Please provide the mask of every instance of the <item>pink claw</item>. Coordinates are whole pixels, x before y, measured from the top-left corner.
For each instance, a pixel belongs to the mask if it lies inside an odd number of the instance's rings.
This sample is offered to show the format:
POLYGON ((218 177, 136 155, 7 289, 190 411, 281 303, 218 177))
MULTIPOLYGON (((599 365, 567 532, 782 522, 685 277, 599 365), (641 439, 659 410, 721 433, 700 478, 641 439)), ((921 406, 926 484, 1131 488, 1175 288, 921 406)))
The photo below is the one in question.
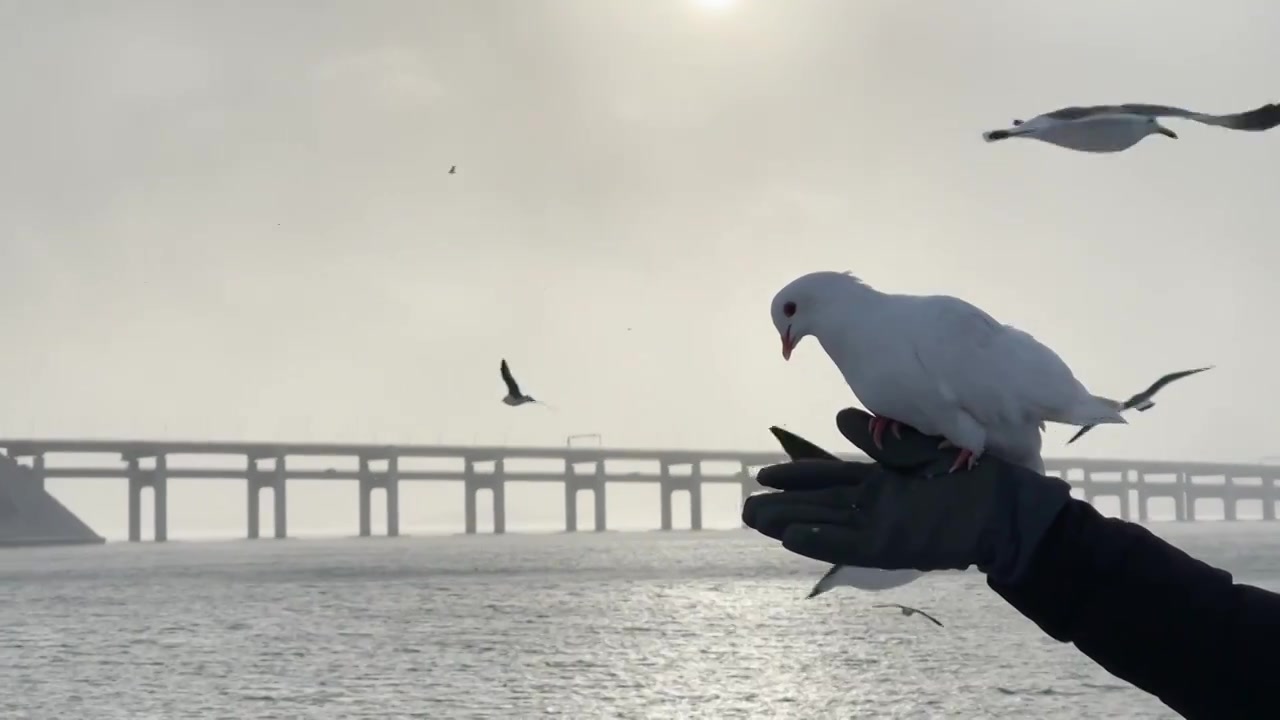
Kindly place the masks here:
POLYGON ((882 436, 886 426, 891 428, 895 438, 901 439, 901 423, 895 420, 877 416, 873 416, 869 422, 868 428, 872 435, 874 445, 879 449, 883 449, 882 436))
POLYGON ((964 464, 966 470, 972 469, 977 464, 977 455, 966 449, 962 449, 948 471, 948 473, 956 472, 964 464))

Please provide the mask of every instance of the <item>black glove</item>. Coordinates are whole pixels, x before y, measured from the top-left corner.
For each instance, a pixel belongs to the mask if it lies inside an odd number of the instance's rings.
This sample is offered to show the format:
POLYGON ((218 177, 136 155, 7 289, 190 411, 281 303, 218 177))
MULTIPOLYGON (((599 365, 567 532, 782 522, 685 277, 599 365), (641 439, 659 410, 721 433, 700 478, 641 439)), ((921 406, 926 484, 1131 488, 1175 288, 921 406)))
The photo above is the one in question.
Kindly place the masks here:
POLYGON ((948 473, 956 450, 939 450, 940 438, 927 437, 904 425, 899 436, 885 432, 882 449, 875 446, 869 428, 871 416, 854 408, 839 412, 836 422, 842 434, 876 463, 844 462, 806 441, 776 428, 772 429, 792 458, 828 457, 794 461, 760 469, 758 483, 784 492, 755 494, 743 504, 744 524, 783 543, 788 550, 827 563, 885 569, 962 570, 974 565, 994 580, 1012 584, 1023 575, 1040 540, 1070 497, 1068 483, 1005 463, 987 453, 974 469, 948 473))

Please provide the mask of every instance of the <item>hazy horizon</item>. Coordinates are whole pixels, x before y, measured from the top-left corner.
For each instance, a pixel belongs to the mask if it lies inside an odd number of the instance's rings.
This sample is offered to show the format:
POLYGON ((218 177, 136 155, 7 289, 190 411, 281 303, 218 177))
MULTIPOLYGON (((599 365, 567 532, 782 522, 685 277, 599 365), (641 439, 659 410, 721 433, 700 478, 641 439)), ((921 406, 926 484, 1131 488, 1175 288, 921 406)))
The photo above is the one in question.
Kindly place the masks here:
MULTIPOLYGON (((766 428, 779 423, 832 450, 848 449, 833 425, 836 410, 858 404, 817 343, 807 339, 785 363, 767 309, 774 292, 800 273, 849 269, 881 290, 959 295, 1054 347, 1093 392, 1122 398, 1174 369, 1217 367, 1164 390, 1155 409, 1065 447, 1073 428, 1049 426, 1045 456, 1250 461, 1276 454, 1270 310, 1280 299, 1269 272, 1280 263, 1280 215, 1270 175, 1280 133, 1240 133, 1170 119, 1181 140, 1154 137, 1117 156, 1086 155, 1032 142, 982 143, 980 132, 1065 105, 1139 101, 1228 113, 1279 100, 1273 78, 1280 4, 1243 0, 1231 12, 1145 1, 1040 6, 991 0, 980 14, 960 5, 739 0, 716 10, 698 0, 588 0, 198 3, 123 0, 106 4, 0 1, 0 73, 6 92, 0 173, 0 295, 10 327, 0 369, 10 380, 0 414, 0 436, 563 445, 568 434, 599 433, 606 447, 774 449, 766 428), (526 391, 558 408, 503 406, 498 364, 505 356, 526 391)), ((245 491, 182 481, 170 487, 170 535, 210 513, 242 518, 245 491)), ((354 524, 355 491, 302 490, 291 484, 292 526, 354 524)), ((50 483, 72 510, 124 512, 124 490, 50 483)), ((533 516, 559 517, 561 494, 545 490, 525 502, 533 516)), ((453 496, 423 488, 413 507, 445 506, 453 496)), ((611 524, 643 521, 621 504, 611 524)))

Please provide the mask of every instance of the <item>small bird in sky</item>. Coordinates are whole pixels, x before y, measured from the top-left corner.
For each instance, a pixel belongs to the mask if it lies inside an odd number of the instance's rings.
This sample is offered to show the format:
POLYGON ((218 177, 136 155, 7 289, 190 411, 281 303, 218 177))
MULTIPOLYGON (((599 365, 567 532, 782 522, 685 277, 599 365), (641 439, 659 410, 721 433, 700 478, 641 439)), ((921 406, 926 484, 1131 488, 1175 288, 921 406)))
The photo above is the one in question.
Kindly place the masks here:
POLYGON ((456 174, 456 165, 453 165, 448 172, 448 174, 456 174))
POLYGON ((507 361, 503 358, 500 368, 500 373, 509 393, 503 398, 503 402, 508 405, 513 407, 529 403, 546 404, 536 400, 531 396, 523 394, 520 389, 509 368, 507 361))
POLYGON ((892 607, 901 609, 901 614, 908 617, 914 614, 918 614, 929 620, 935 624, 941 627, 942 623, 924 611, 895 603, 896 604, 884 604, 872 605, 876 608, 885 608, 892 607))
MULTIPOLYGON (((1179 379, 1211 369, 1213 366, 1199 368, 1171 373, 1160 378, 1144 391, 1134 395, 1122 403, 1122 410, 1135 409, 1142 413, 1155 405, 1152 399, 1157 392, 1168 384, 1179 379)), ((1094 427, 1094 425, 1083 426, 1066 444, 1071 444, 1094 427)))

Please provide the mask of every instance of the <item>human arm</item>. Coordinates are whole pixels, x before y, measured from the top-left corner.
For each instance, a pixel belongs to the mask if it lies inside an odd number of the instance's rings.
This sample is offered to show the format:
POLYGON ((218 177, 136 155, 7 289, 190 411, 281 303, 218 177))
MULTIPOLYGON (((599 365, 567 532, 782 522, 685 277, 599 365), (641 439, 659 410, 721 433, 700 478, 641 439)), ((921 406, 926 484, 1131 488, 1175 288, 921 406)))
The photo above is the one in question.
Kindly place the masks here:
POLYGON ((1266 654, 1280 642, 1280 595, 1233 583, 1230 575, 1192 558, 1138 525, 1101 517, 1089 504, 1070 498, 1068 484, 986 457, 972 471, 939 475, 949 466, 951 453, 939 453, 936 440, 904 429, 901 439, 885 437, 885 448, 875 447, 866 431, 868 415, 847 409, 837 418, 842 434, 879 463, 849 463, 827 460, 795 462, 762 469, 758 481, 783 492, 752 496, 744 506, 744 522, 793 551, 824 562, 887 569, 963 569, 976 565, 997 593, 1056 640, 1072 643, 1109 672, 1154 695, 1188 718, 1272 717, 1274 713, 1266 654))
POLYGON ((1280 595, 1251 586, 1234 583, 1232 575, 1192 557, 1137 524, 1104 517, 1084 501, 1074 500, 1065 505, 1039 544, 1026 573, 1016 582, 1002 582, 988 577, 988 586, 1055 640, 1071 643, 1110 673, 1151 694, 1186 718, 1229 718, 1276 717, 1275 652, 1280 646, 1280 595))

